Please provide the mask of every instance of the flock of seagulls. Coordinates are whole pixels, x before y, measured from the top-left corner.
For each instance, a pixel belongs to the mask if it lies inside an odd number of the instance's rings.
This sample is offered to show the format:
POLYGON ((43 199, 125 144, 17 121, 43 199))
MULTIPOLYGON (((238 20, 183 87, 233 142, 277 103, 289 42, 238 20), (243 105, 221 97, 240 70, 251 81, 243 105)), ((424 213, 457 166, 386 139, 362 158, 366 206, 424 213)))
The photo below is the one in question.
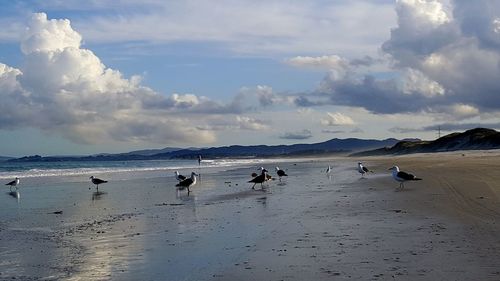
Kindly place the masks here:
MULTIPOLYGON (((414 175, 400 170, 398 166, 394 166, 388 170, 392 170, 392 178, 399 183, 398 189, 400 190, 404 189, 404 183, 407 181, 418 181, 423 180, 414 175)), ((183 176, 177 170, 173 173, 178 182, 175 186, 180 190, 187 189, 188 195, 191 192, 190 187, 196 184, 198 173, 192 172, 190 177, 183 176)), ((263 191, 264 189, 264 183, 267 181, 272 180, 272 176, 268 174, 268 170, 262 167, 260 167, 261 174, 253 173, 251 174, 252 178, 248 183, 253 183, 251 188, 255 190, 255 185, 260 184, 263 191)), ((363 179, 366 173, 373 173, 373 171, 364 166, 361 162, 358 162, 358 171, 363 179)), ((90 180, 96 187, 97 191, 99 191, 99 185, 109 182, 92 176, 90 176, 90 180)), ((10 187, 11 193, 14 186, 17 191, 20 180, 17 176, 14 180, 5 184, 10 187)), ((278 167, 275 167, 278 177, 281 182, 282 177, 288 176, 286 172, 278 167)), ((333 169, 329 165, 325 172, 329 175, 333 169)))

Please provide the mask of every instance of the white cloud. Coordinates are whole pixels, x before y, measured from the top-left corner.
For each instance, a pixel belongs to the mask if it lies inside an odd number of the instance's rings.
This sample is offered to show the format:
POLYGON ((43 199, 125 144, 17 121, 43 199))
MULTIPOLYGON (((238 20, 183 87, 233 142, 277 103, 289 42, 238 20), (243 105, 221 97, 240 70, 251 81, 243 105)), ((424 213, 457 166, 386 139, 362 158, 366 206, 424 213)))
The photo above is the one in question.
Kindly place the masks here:
POLYGON ((200 102, 197 96, 192 94, 185 94, 183 95, 175 93, 169 98, 172 100, 174 106, 176 107, 187 108, 195 106, 199 104, 200 104, 200 102))
POLYGON ((321 120, 321 124, 327 126, 341 126, 346 125, 350 126, 355 124, 354 120, 350 117, 339 112, 332 113, 328 112, 327 114, 327 118, 321 120))
POLYGON ((241 129, 258 131, 259 130, 265 130, 269 129, 269 126, 264 122, 263 121, 248 117, 244 116, 237 116, 236 119, 239 128, 241 129))
POLYGON ((225 116, 223 117, 219 116, 209 117, 209 125, 198 126, 197 128, 201 130, 208 131, 220 131, 224 130, 231 131, 239 130, 254 131, 262 131, 270 129, 269 122, 257 119, 247 116, 236 115, 234 118, 225 116))
POLYGON ((404 93, 409 94, 418 93, 416 94, 421 94, 427 97, 432 97, 438 95, 445 95, 445 90, 441 85, 435 81, 430 80, 427 76, 420 71, 413 69, 406 69, 403 80, 404 84, 402 89, 404 93))
POLYGON ((305 129, 301 131, 291 132, 286 132, 280 136, 281 139, 298 140, 302 140, 312 138, 312 133, 310 130, 306 129, 305 129))
POLYGON ((72 48, 79 49, 82 38, 79 33, 75 31, 71 28, 70 21, 66 19, 62 20, 58 20, 54 19, 48 20, 46 14, 42 13, 37 13, 32 16, 31 21, 25 30, 21 45, 21 49, 25 55, 26 54, 35 52, 62 51, 67 48, 72 48))
MULTIPOLYGON (((212 143, 217 139, 214 131, 198 129, 204 126, 210 127, 213 120, 206 116, 225 114, 239 114, 245 110, 239 96, 225 105, 205 97, 188 94, 173 94, 168 97, 160 94, 147 87, 141 85, 141 78, 136 76, 126 79, 119 71, 107 68, 91 50, 81 48, 81 36, 72 28, 68 20, 48 20, 45 14, 34 14, 24 35, 21 43, 24 55, 24 63, 19 70, 0 63, 0 109, 3 113, 0 117, 0 129, 28 128, 36 128, 43 131, 62 135, 77 143, 136 142, 171 144, 187 143, 194 144, 212 143)), ((234 128, 245 130, 259 130, 267 128, 267 124, 251 118, 236 116, 234 128)), ((265 87, 259 90, 267 91, 265 87)))
POLYGON ((466 117, 466 118, 476 116, 479 114, 479 109, 473 106, 464 104, 456 104, 451 106, 452 109, 452 113, 459 116, 463 118, 466 117))
POLYGON ((327 55, 318 57, 302 56, 298 56, 291 58, 287 59, 285 62, 293 66, 298 67, 303 67, 315 69, 322 69, 326 70, 335 69, 341 71, 345 71, 350 63, 346 60, 336 55, 332 55, 326 56, 327 55))
POLYGON ((400 24, 405 22, 412 23, 417 28, 427 25, 437 26, 448 22, 451 20, 449 16, 449 11, 446 10, 446 6, 442 3, 448 1, 430 0, 397 0, 397 9, 399 16, 400 14, 399 20, 400 24))
POLYGON ((495 33, 500 33, 500 18, 495 18, 497 19, 494 19, 492 23, 493 29, 495 33))
MULTIPOLYGON (((395 22, 395 16, 391 3, 375 3, 369 0, 355 1, 298 1, 286 2, 279 0, 258 1, 248 0, 235 1, 227 0, 218 0, 216 6, 212 1, 199 0, 177 1, 89 1, 84 2, 72 1, 47 0, 29 4, 32 10, 49 11, 85 11, 85 13, 72 13, 72 23, 84 36, 86 41, 94 44, 111 43, 140 42, 153 45, 174 43, 209 43, 213 47, 239 54, 255 54, 268 56, 272 54, 289 54, 306 53, 311 54, 334 53, 348 53, 354 56, 376 53, 377 47, 387 35, 387 28, 395 22)), ((11 28, 9 33, 4 34, 0 30, 0 39, 13 39, 23 29, 11 28)))
POLYGON ((351 66, 348 70, 349 75, 334 75, 327 73, 317 89, 307 94, 298 94, 295 103, 304 107, 330 105, 363 108, 374 114, 385 114, 410 113, 430 116, 439 120, 461 120, 477 116, 500 112, 500 100, 498 96, 500 89, 500 37, 495 31, 500 13, 500 2, 483 0, 473 1, 459 0, 451 1, 421 0, 396 0, 396 10, 398 17, 398 25, 391 30, 390 38, 382 45, 382 49, 393 64, 392 74, 363 72, 351 66))

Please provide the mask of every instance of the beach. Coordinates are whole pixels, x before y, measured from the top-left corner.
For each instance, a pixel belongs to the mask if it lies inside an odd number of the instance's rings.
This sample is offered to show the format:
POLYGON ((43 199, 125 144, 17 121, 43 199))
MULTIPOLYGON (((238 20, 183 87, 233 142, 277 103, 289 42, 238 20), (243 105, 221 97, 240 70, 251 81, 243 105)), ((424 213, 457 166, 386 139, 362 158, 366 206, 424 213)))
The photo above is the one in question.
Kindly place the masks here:
MULTIPOLYGON (((267 160, 258 165, 246 163, 222 168, 193 169, 201 176, 189 195, 185 191, 176 191, 174 173, 160 170, 103 174, 97 176, 110 181, 100 186, 98 194, 86 175, 73 174, 62 179, 55 177, 35 177, 22 179, 18 194, 10 194, 7 186, 0 198, 1 209, 0 220, 0 280, 39 280, 500 280, 500 151, 478 151, 411 155, 394 157, 364 157, 360 159, 343 157, 267 160), (396 164, 403 170, 421 177, 422 181, 406 183, 401 192, 387 169, 396 164), (276 178, 264 184, 265 189, 252 190, 249 181, 261 164, 276 178), (358 160, 374 171, 362 178, 356 167, 358 160), (277 165, 290 175, 279 181, 274 170, 277 165), (330 164, 333 171, 328 175, 325 171, 330 164)), ((181 172, 187 176, 190 169, 181 172)))

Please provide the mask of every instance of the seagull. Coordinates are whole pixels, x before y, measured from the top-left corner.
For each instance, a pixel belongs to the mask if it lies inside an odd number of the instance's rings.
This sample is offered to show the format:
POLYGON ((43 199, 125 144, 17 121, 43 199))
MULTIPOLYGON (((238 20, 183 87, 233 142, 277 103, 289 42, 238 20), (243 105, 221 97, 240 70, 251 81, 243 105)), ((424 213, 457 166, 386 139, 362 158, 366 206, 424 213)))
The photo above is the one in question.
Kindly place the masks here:
POLYGON ((263 182, 267 181, 268 176, 267 173, 269 171, 265 170, 267 169, 261 168, 262 169, 261 173, 262 174, 258 176, 247 182, 251 183, 255 183, 254 184, 252 187, 252 189, 256 189, 254 188, 257 183, 260 183, 261 185, 262 190, 263 188, 263 182))
POLYGON ((374 172, 370 170, 364 166, 363 166, 361 162, 358 162, 358 172, 361 173, 362 177, 364 177, 364 174, 369 172, 373 173, 374 172))
POLYGON ((404 188, 404 182, 407 181, 414 181, 423 180, 420 178, 418 178, 412 174, 407 173, 402 171, 400 171, 398 166, 394 166, 388 170, 392 170, 392 176, 396 181, 400 182, 399 188, 402 189, 404 188))
POLYGON ((173 172, 175 173, 175 176, 176 178, 179 182, 184 180, 187 178, 183 175, 179 174, 179 172, 177 171, 173 172))
POLYGON ((264 181, 268 181, 273 179, 271 175, 269 174, 268 173, 267 175, 268 171, 262 167, 260 167, 261 172, 262 170, 266 170, 266 176, 266 180, 264 181))
POLYGON ((326 170, 326 172, 328 175, 331 171, 332 170, 330 164, 326 170))
POLYGON ((96 178, 93 176, 92 176, 88 179, 91 179, 91 182, 96 185, 97 191, 98 189, 99 184, 107 183, 108 181, 103 180, 98 178, 96 178))
POLYGON ((279 176, 279 180, 281 181, 281 177, 285 176, 289 176, 284 172, 286 171, 279 169, 279 167, 276 167, 277 175, 279 176))
POLYGON ((196 176, 199 176, 194 172, 192 172, 190 178, 187 178, 179 182, 176 186, 177 187, 179 187, 179 190, 184 190, 182 189, 187 188, 188 192, 189 195, 190 191, 189 187, 195 185, 196 183, 196 176))
POLYGON ((21 180, 17 177, 16 176, 15 180, 12 181, 4 185, 9 185, 10 187, 10 191, 12 191, 12 187, 16 187, 16 191, 18 187, 16 186, 19 185, 20 181, 21 180))

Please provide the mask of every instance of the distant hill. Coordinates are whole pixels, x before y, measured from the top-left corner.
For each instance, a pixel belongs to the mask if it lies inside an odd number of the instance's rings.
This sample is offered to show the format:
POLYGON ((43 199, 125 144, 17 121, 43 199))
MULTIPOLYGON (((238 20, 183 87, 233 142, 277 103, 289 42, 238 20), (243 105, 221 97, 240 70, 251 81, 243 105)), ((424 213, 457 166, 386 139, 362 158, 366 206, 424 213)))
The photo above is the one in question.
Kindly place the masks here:
MULTIPOLYGON (((125 153, 115 154, 116 155, 138 155, 149 156, 162 153, 168 153, 174 151, 180 150, 183 148, 167 147, 166 148, 160 149, 149 149, 133 151, 125 153)), ((110 155, 114 155, 112 154, 107 154, 110 155)))
POLYGON ((205 159, 217 158, 258 157, 266 157, 315 155, 339 153, 347 153, 395 145, 399 140, 393 138, 383 140, 347 138, 349 139, 336 139, 338 138, 319 143, 309 144, 279 145, 270 146, 264 145, 244 146, 238 145, 196 149, 197 148, 183 149, 166 148, 157 153, 157 150, 142 150, 133 152, 117 154, 102 154, 76 157, 50 156, 43 157, 39 155, 29 156, 8 160, 14 162, 48 162, 71 161, 116 161, 139 160, 176 159, 193 159, 200 155, 205 159))
POLYGON ((351 154, 351 156, 364 156, 387 155, 396 155, 416 153, 422 153, 439 152, 463 150, 479 150, 500 149, 500 133, 492 129, 482 128, 476 128, 460 133, 452 133, 433 141, 402 141, 397 143, 391 147, 387 147, 351 154))
POLYGON ((279 145, 270 146, 266 145, 243 146, 237 145, 201 149, 196 151, 188 150, 181 150, 163 154, 159 154, 155 156, 164 156, 170 158, 184 158, 188 159, 195 158, 200 154, 205 158, 234 157, 262 157, 285 156, 320 155, 322 154, 345 153, 396 144, 400 140, 394 139, 378 140, 368 139, 370 140, 352 138, 344 139, 334 139, 319 143, 309 144, 279 145))

